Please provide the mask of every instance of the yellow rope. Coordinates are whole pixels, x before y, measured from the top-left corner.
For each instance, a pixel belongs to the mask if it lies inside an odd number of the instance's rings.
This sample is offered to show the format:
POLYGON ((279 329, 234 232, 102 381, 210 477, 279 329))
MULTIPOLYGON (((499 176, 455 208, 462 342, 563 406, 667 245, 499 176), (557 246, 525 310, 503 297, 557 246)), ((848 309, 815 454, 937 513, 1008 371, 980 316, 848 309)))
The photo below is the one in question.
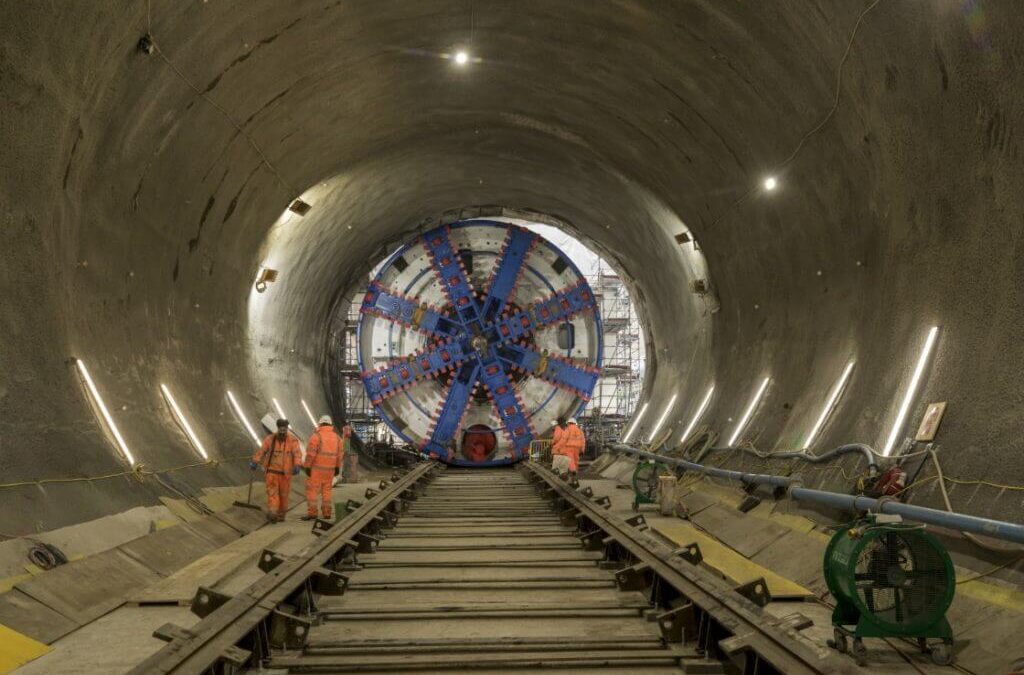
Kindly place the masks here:
POLYGON ((970 577, 956 580, 956 584, 960 584, 970 582, 985 577, 1009 566, 1010 565, 1021 561, 1024 557, 1018 556, 1009 560, 986 571, 970 577))
POLYGON ((968 480, 952 478, 946 476, 945 481, 957 484, 966 485, 983 485, 998 489, 1003 489, 1017 491, 1024 491, 1024 486, 1018 485, 1008 485, 996 483, 984 480, 968 480))
POLYGON ((169 473, 196 467, 216 468, 221 462, 236 461, 242 459, 248 459, 249 455, 240 455, 216 460, 212 460, 187 464, 160 470, 150 470, 141 464, 130 470, 97 476, 89 477, 57 478, 47 478, 43 479, 0 484, 0 489, 38 485, 83 482, 90 482, 110 479, 119 477, 132 476, 140 480, 144 477, 162 473, 169 473))

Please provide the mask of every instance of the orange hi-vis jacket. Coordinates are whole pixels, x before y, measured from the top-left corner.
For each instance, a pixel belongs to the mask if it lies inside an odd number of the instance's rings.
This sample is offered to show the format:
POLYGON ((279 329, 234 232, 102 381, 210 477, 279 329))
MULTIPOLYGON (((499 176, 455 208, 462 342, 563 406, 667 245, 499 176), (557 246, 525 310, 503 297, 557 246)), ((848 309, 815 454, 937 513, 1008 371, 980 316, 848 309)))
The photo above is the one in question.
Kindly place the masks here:
POLYGON ((340 470, 351 430, 348 426, 343 427, 342 436, 336 432, 333 425, 320 425, 308 441, 304 466, 309 469, 330 471, 333 475, 335 468, 340 470))
POLYGON ((283 441, 277 438, 277 434, 271 434, 265 437, 260 447, 253 456, 252 461, 263 466, 266 472, 287 475, 291 475, 293 468, 299 465, 302 457, 300 442, 293 434, 289 433, 283 441))
POLYGON ((578 458, 579 454, 582 453, 585 447, 585 438, 581 429, 576 424, 569 424, 563 429, 557 426, 555 427, 553 437, 552 454, 557 455, 566 455, 578 458))

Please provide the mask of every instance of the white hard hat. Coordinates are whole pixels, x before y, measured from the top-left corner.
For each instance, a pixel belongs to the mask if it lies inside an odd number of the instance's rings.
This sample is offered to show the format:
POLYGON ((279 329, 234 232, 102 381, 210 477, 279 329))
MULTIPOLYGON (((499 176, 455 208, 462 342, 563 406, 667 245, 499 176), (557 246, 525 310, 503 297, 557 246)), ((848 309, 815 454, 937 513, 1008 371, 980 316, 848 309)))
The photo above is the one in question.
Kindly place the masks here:
POLYGON ((568 421, 568 423, 573 424, 577 424, 577 422, 576 418, 570 418, 568 421))
POLYGON ((332 419, 330 415, 324 415, 319 418, 318 425, 333 425, 332 419))

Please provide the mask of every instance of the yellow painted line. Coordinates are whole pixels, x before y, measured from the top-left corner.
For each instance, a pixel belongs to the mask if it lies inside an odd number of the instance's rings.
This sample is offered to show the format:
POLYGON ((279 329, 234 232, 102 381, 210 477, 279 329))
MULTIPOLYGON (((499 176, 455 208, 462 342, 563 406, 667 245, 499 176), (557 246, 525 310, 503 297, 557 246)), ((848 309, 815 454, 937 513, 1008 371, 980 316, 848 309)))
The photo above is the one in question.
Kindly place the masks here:
POLYGON ((792 599, 813 597, 813 593, 800 585, 779 575, 771 570, 751 561, 734 550, 712 538, 685 521, 675 521, 652 523, 652 528, 681 547, 696 542, 700 549, 704 564, 738 585, 744 584, 760 578, 764 579, 773 598, 780 599, 792 599))
POLYGON ((29 579, 34 575, 30 574, 23 574, 0 579, 0 593, 4 593, 10 591, 14 586, 22 581, 29 579))
POLYGON ((50 651, 50 647, 25 636, 0 624, 0 673, 8 673, 50 651))
MULTIPOLYGON (((1024 592, 1018 591, 979 580, 965 582, 956 586, 956 593, 997 606, 1024 613, 1024 592)), ((968 571, 967 576, 974 575, 968 571)))

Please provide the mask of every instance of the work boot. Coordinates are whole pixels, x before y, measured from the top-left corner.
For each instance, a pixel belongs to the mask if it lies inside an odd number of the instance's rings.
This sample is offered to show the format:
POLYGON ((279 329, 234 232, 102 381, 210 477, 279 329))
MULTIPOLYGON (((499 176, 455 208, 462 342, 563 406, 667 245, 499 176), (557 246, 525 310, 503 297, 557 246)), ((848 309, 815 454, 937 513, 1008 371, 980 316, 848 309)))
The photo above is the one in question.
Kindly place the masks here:
POLYGON ((268 523, 271 523, 276 522, 276 514, 275 514, 271 512, 267 512, 266 517, 268 523))
POLYGON ((303 521, 308 521, 316 519, 316 515, 314 514, 306 514, 299 519, 303 521))

